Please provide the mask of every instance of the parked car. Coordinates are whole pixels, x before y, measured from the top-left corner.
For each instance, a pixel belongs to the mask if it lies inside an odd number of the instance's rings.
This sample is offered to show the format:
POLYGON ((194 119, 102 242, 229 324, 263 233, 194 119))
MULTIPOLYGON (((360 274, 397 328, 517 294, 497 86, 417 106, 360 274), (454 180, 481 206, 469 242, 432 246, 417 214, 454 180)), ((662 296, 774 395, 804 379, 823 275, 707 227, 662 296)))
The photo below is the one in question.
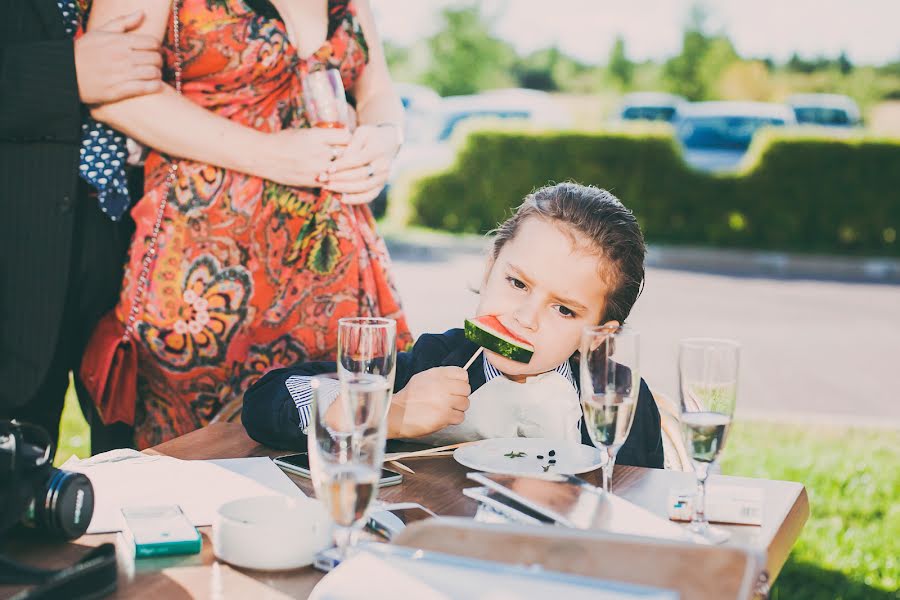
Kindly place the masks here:
POLYGON ((720 101, 687 103, 680 106, 674 123, 678 141, 682 147, 685 160, 693 168, 707 172, 722 172, 736 169, 744 156, 756 131, 763 127, 792 125, 796 123, 793 112, 786 105, 773 103, 720 101))
POLYGON ((416 143, 420 141, 428 141, 433 140, 437 133, 436 128, 441 109, 442 98, 436 91, 429 87, 423 85, 410 83, 395 83, 395 89, 402 102, 405 114, 406 125, 405 129, 407 140, 416 143))
POLYGON ((678 107, 687 102, 683 97, 671 94, 659 92, 636 92, 624 96, 617 112, 617 118, 621 120, 644 120, 672 122, 677 112, 678 107))
POLYGON ((439 111, 429 117, 430 121, 422 126, 434 135, 427 135, 407 129, 407 141, 395 159, 384 196, 389 198, 390 188, 398 179, 411 173, 440 169, 449 166, 455 158, 457 149, 452 142, 452 137, 462 123, 476 119, 516 119, 548 129, 561 129, 571 126, 572 122, 567 109, 560 105, 546 92, 523 89, 500 89, 477 94, 446 97, 441 100, 439 111))
POLYGON ((798 124, 806 124, 831 127, 854 127, 861 126, 860 111, 856 102, 847 96, 835 94, 797 94, 789 97, 787 103, 793 111, 798 124))

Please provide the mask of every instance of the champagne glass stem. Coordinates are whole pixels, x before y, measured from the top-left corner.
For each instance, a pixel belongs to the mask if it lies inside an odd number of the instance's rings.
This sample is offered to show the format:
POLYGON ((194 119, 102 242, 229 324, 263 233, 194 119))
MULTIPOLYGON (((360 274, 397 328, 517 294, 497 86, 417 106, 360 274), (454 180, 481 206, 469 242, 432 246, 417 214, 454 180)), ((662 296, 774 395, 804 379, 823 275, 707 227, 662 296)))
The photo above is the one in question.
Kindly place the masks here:
POLYGON ((343 562, 348 556, 350 548, 353 544, 353 527, 335 526, 334 536, 335 544, 338 550, 340 561, 343 562))
POLYGON ((606 493, 611 493, 611 483, 616 459, 617 451, 610 446, 607 450, 607 461, 603 468, 603 488, 606 493))
POLYGON ((705 513, 706 493, 706 483, 708 475, 709 463, 695 463, 695 468, 697 479, 697 491, 695 499, 691 525, 691 530, 698 533, 705 533, 708 528, 708 521, 705 513))

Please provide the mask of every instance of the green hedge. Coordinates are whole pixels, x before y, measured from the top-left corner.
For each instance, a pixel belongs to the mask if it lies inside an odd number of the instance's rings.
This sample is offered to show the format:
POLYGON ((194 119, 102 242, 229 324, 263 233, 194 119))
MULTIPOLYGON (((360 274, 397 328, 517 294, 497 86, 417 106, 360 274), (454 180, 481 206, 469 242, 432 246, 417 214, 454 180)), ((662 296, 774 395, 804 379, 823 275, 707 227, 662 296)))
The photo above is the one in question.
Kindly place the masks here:
POLYGON ((900 256, 900 140, 882 140, 859 137, 831 138, 817 132, 770 131, 759 134, 750 149, 750 166, 744 172, 720 177, 693 171, 684 164, 670 131, 657 129, 638 132, 555 133, 543 132, 477 131, 469 133, 451 170, 414 180, 409 189, 414 223, 455 232, 485 232, 498 225, 531 189, 552 182, 572 180, 608 188, 634 210, 649 242, 841 254, 900 256))

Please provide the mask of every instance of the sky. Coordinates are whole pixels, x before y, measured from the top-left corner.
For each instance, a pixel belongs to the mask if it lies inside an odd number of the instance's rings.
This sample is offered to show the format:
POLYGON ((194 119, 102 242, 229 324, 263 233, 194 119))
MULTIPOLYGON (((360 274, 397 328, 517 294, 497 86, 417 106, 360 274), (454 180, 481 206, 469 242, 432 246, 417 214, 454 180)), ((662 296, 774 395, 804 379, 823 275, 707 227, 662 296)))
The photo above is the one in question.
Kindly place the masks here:
MULTIPOLYGON (((740 55, 747 57, 770 57, 779 62, 786 61, 794 51, 806 58, 821 56, 836 57, 843 49, 856 64, 880 64, 900 59, 900 0, 700 0, 710 16, 709 29, 728 34, 740 55)), ((616 34, 624 37, 629 58, 639 61, 664 59, 680 51, 681 31, 696 0, 481 0, 482 13, 493 20, 494 34, 510 42, 521 55, 554 45, 583 62, 593 64, 605 62, 616 34)), ((474 4, 473 0, 370 0, 382 38, 405 47, 435 32, 440 26, 440 12, 443 7, 474 4)))

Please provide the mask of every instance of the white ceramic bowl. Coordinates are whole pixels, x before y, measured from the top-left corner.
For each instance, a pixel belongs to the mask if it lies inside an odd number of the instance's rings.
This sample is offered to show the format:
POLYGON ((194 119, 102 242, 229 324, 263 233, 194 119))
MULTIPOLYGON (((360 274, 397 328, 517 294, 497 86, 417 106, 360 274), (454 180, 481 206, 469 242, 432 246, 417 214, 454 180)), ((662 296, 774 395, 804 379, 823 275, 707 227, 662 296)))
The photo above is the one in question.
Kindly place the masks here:
POLYGON ((214 553, 217 558, 235 566, 260 570, 283 570, 299 568, 311 564, 316 553, 329 546, 332 540, 332 523, 324 507, 318 501, 308 498, 290 498, 283 496, 260 496, 240 499, 223 504, 218 510, 212 531, 214 553))

